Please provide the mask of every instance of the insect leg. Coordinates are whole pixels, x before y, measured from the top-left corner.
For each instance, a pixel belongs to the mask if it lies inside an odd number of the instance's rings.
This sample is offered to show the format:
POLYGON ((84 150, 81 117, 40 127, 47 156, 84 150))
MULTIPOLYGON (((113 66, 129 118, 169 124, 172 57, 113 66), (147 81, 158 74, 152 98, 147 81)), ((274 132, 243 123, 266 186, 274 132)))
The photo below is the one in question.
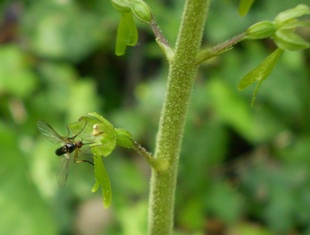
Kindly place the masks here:
POLYGON ((92 165, 94 165, 94 163, 88 160, 80 160, 76 159, 78 158, 78 155, 79 149, 76 149, 74 155, 74 163, 77 163, 86 162, 92 165))

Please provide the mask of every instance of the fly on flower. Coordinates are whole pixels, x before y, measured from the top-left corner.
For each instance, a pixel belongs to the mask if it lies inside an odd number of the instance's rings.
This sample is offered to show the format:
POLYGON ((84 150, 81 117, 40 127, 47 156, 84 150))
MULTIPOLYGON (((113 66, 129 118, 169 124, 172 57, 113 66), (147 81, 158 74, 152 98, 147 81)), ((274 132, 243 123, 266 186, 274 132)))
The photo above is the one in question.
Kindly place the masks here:
MULTIPOLYGON (((82 143, 82 140, 75 141, 75 139, 84 129, 87 123, 87 121, 83 128, 75 135, 71 137, 65 137, 62 136, 47 123, 43 121, 38 121, 37 124, 38 128, 43 136, 44 136, 51 142, 56 144, 61 143, 62 145, 61 147, 55 150, 55 154, 61 157, 59 162, 59 166, 57 178, 58 187, 63 188, 65 185, 67 180, 68 174, 70 155, 74 151, 74 162, 77 163, 83 162, 87 162, 93 165, 92 161, 84 160, 77 160, 80 149, 86 143, 82 143)), ((69 130, 67 126, 68 132, 68 136, 69 136, 69 130)))

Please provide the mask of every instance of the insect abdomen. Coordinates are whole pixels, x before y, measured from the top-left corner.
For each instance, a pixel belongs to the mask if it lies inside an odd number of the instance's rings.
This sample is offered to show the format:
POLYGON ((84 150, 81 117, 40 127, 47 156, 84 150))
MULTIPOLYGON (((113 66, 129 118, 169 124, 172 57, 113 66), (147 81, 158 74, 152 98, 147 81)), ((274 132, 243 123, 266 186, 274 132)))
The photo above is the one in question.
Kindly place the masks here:
POLYGON ((63 146, 57 149, 56 148, 55 154, 58 156, 60 156, 67 153, 71 153, 75 150, 76 146, 74 143, 68 143, 63 146))

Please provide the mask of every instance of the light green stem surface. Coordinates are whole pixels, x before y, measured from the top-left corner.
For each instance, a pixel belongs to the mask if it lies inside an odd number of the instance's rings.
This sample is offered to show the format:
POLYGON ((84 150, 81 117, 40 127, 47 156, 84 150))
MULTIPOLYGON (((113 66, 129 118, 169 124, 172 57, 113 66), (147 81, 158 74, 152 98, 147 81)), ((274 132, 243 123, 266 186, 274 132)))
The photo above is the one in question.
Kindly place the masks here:
POLYGON ((174 216, 174 203, 176 184, 176 179, 178 167, 178 163, 185 124, 186 115, 193 83, 195 79, 197 71, 197 65, 195 58, 200 47, 205 22, 209 4, 209 0, 187 0, 185 5, 175 50, 175 56, 170 65, 169 71, 167 92, 163 109, 162 109, 159 132, 157 138, 157 143, 155 153, 155 158, 159 160, 164 159, 169 161, 170 165, 169 169, 165 171, 160 171, 152 170, 150 195, 149 214, 149 234, 168 235, 172 233, 174 216))

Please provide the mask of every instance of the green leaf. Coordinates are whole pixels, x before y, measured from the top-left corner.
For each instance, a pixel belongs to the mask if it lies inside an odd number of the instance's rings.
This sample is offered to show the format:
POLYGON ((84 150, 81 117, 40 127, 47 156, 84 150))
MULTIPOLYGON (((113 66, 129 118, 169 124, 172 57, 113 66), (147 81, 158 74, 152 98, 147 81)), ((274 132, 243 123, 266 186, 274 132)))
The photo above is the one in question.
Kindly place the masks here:
POLYGON ((89 55, 96 48, 103 43, 101 41, 107 38, 105 29, 103 24, 97 23, 101 20, 101 16, 94 14, 79 7, 77 3, 71 2, 67 4, 60 4, 54 1, 39 1, 27 10, 27 12, 23 18, 23 30, 26 26, 27 33, 26 37, 29 38, 29 49, 34 53, 40 57, 48 58, 58 60, 69 60, 77 62, 89 55))
MULTIPOLYGON (((250 109, 248 103, 237 93, 232 89, 230 84, 225 83, 224 80, 216 79, 206 85, 207 91, 210 96, 210 102, 212 102, 212 107, 214 107, 220 121, 218 125, 227 125, 238 133, 250 143, 257 144, 268 141, 274 138, 275 135, 285 128, 285 121, 281 120, 272 113, 269 113, 268 111, 253 113, 253 110, 250 109)), ((215 125, 211 123, 210 125, 215 125)), ((212 141, 210 142, 214 141, 211 137, 212 141)))
POLYGON ((101 187, 103 199, 103 204, 105 208, 108 208, 110 206, 112 198, 112 193, 110 181, 108 174, 105 168, 101 157, 99 156, 94 155, 94 164, 95 176, 96 182, 92 189, 92 192, 96 192, 101 184, 102 187, 101 187))
POLYGON ((241 0, 239 6, 239 13, 241 16, 245 16, 247 14, 251 7, 254 2, 254 0, 241 0))
POLYGON ((33 91, 35 88, 37 79, 28 66, 27 58, 23 53, 17 46, 7 45, 2 45, 0 53, 0 65, 1 63, 0 72, 0 94, 6 94, 12 96, 12 97, 23 98, 29 95, 32 95, 33 91))
POLYGON ((121 18, 118 27, 117 35, 115 52, 117 56, 119 56, 124 55, 126 50, 127 46, 135 46, 138 40, 138 34, 136 26, 131 12, 126 12, 121 14, 121 18))
POLYGON ((231 224, 238 220, 242 216, 243 202, 242 198, 239 194, 238 191, 234 190, 230 185, 225 182, 218 182, 212 185, 212 187, 208 196, 208 201, 206 202, 208 205, 208 210, 222 221, 226 223, 231 224))
POLYGON ((247 74, 244 77, 240 82, 238 86, 238 90, 242 90, 253 83, 257 81, 258 83, 253 94, 252 102, 252 106, 255 100, 256 95, 260 86, 262 83, 269 75, 272 71, 275 65, 279 59, 283 52, 283 50, 281 49, 277 49, 271 54, 261 63, 247 74))

